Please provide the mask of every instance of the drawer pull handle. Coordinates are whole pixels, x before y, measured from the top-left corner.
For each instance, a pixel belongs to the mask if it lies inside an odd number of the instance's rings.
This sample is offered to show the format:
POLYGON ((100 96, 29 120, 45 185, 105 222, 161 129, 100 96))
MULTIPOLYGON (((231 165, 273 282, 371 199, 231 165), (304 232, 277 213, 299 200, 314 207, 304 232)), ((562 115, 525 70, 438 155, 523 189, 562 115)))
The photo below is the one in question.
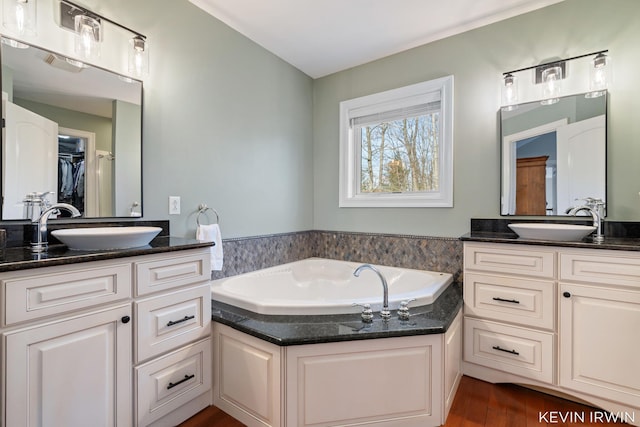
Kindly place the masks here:
POLYGON ((171 382, 168 384, 167 389, 168 390, 177 386, 191 379, 195 378, 195 374, 191 374, 193 375, 185 375, 184 378, 179 381, 175 383, 171 383, 171 382))
POLYGON ((565 292, 567 291, 563 292, 563 296, 566 298, 570 298, 571 297, 571 293, 569 292, 565 292))
POLYGON ((193 315, 191 316, 186 316, 183 318, 179 320, 175 321, 170 321, 167 323, 167 327, 168 327, 184 322, 195 318, 195 316, 193 315))
POLYGON ((493 297, 493 300, 503 302, 518 304, 520 304, 521 303, 517 300, 513 299, 506 299, 498 297, 493 297))
POLYGON ((515 350, 510 350, 504 349, 497 345, 492 347, 495 351, 496 350, 508 353, 515 355, 520 355, 518 354, 520 353, 515 350))

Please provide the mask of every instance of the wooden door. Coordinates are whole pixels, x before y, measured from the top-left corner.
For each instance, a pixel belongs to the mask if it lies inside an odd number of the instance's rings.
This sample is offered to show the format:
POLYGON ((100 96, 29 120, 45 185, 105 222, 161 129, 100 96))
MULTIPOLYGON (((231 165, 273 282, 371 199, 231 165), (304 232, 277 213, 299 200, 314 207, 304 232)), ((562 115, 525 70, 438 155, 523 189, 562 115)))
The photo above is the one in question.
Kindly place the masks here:
POLYGON ((517 159, 516 164, 516 215, 546 215, 546 162, 549 156, 538 156, 540 157, 522 158, 517 159))

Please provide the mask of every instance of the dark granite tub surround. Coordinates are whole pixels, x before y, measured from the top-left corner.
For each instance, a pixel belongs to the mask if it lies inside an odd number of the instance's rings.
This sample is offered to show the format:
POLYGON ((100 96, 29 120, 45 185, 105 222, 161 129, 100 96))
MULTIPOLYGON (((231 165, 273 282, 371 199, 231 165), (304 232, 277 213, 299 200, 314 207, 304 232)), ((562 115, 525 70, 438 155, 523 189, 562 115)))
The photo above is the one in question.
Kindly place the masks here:
POLYGON ((460 281, 462 272, 462 244, 458 238, 450 238, 346 232, 322 231, 306 231, 301 232, 244 238, 230 239, 223 239, 224 259, 223 271, 213 272, 212 279, 218 279, 270 267, 311 257, 316 257, 417 269, 445 272, 454 275, 454 281, 460 281))
POLYGON ((576 220, 572 218, 562 219, 536 219, 532 220, 501 218, 499 219, 471 219, 471 231, 459 238, 463 241, 474 241, 552 246, 620 250, 640 251, 640 223, 636 222, 604 221, 603 225, 604 243, 595 243, 590 235, 579 242, 552 241, 525 239, 520 239, 507 225, 511 223, 567 223, 585 225, 592 225, 592 220, 576 220))
POLYGON ((399 320, 394 310, 392 319, 387 322, 382 321, 376 312, 374 322, 369 324, 362 322, 358 314, 310 316, 289 316, 261 315, 212 300, 212 320, 229 326, 240 331, 280 346, 311 344, 358 340, 445 333, 462 306, 462 284, 452 282, 433 304, 410 309, 411 317, 406 321, 399 320))

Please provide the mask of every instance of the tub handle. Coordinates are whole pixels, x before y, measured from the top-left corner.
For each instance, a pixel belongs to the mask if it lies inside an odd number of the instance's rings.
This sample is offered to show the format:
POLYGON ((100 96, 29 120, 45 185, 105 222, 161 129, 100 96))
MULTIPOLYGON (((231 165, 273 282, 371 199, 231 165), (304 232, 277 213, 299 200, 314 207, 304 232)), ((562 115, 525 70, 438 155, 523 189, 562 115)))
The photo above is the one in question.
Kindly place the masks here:
POLYGON ((417 299, 413 298, 412 299, 401 301, 400 306, 397 311, 399 320, 409 320, 410 316, 409 309, 408 304, 409 306, 409 303, 416 300, 417 299))
POLYGON ((364 323, 372 323, 374 315, 373 316, 373 311, 370 304, 367 304, 353 303, 352 306, 359 306, 363 308, 361 315, 361 318, 364 323))

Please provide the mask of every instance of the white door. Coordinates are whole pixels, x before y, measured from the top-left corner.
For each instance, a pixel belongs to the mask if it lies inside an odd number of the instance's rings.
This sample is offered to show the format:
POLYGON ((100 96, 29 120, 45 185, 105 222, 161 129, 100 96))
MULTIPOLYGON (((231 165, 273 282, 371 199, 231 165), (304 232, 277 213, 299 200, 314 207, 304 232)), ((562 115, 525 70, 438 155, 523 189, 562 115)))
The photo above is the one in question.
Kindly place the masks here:
POLYGON ((5 334, 6 350, 6 425, 20 427, 44 427, 48 426, 83 427, 111 427, 132 425, 132 385, 131 381, 132 339, 132 325, 124 316, 131 316, 131 305, 122 306, 70 319, 5 334))
MULTIPOLYGON (((4 107, 6 124, 3 151, 3 185, 4 203, 2 211, 2 219, 23 219, 23 200, 28 193, 35 192, 57 192, 58 144, 58 124, 6 100, 4 107)), ((53 197, 49 200, 57 200, 53 197)))
POLYGON ((606 200, 606 117, 602 115, 563 126, 557 129, 557 195, 558 213, 562 214, 569 208, 581 204, 578 200, 590 197, 606 200))

